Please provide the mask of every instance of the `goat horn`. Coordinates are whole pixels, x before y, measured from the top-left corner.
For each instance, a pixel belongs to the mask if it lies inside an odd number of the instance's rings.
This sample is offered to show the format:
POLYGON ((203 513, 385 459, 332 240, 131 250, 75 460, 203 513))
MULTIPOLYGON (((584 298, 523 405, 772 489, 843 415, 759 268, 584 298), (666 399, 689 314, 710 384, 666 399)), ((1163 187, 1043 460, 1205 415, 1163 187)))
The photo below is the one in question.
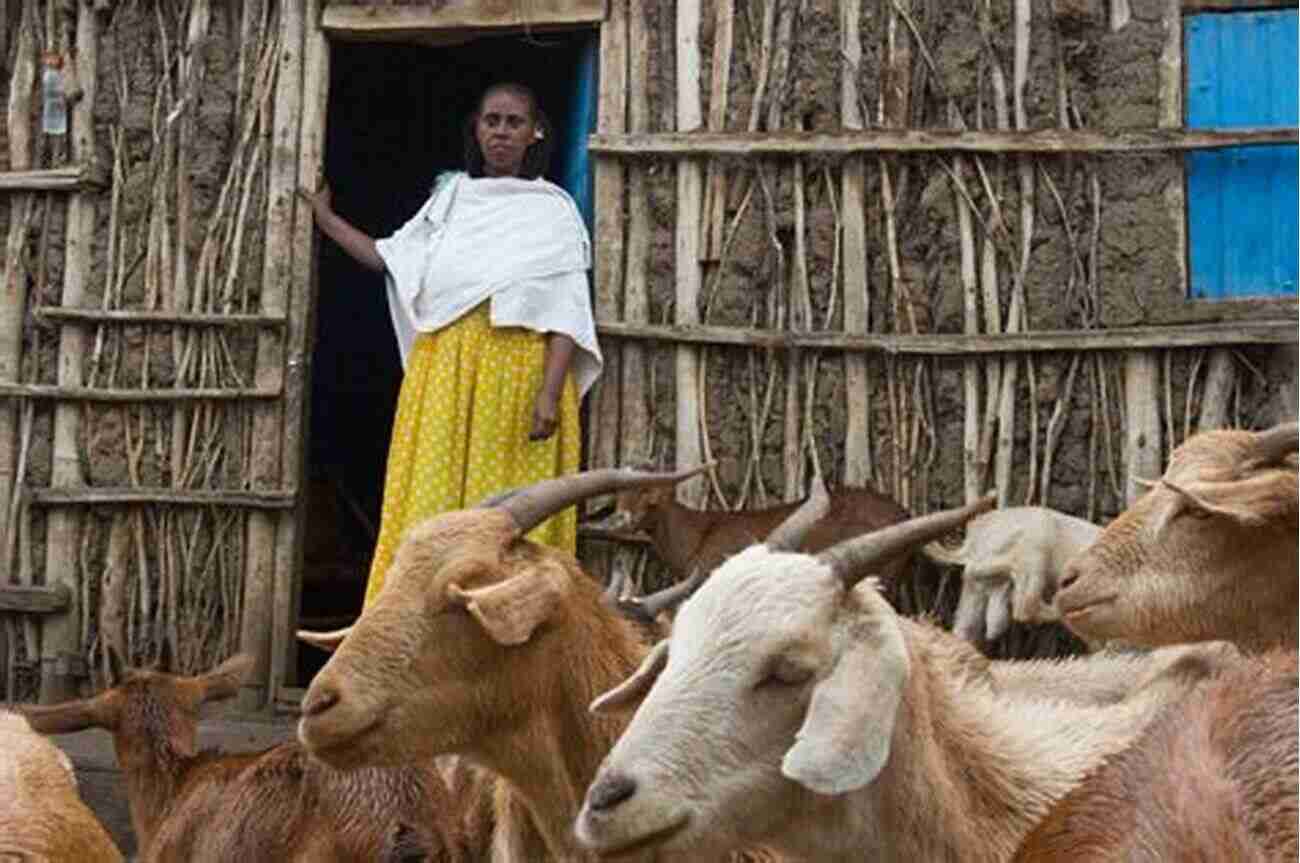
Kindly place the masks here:
POLYGON ((1254 469, 1275 464, 1291 453, 1297 452, 1300 447, 1300 424, 1290 422, 1256 433, 1253 446, 1246 464, 1247 469, 1254 469))
POLYGON ((627 568, 616 561, 612 568, 609 582, 604 592, 605 599, 611 603, 615 603, 621 599, 624 588, 628 579, 627 568))
POLYGON ((941 511, 889 526, 862 536, 841 542, 817 555, 820 561, 829 565, 849 589, 867 575, 870 567, 877 562, 891 558, 914 546, 940 537, 978 515, 994 508, 997 495, 990 494, 963 507, 941 511))
POLYGON ((673 472, 655 473, 624 469, 605 468, 549 479, 517 490, 495 503, 493 507, 505 510, 515 522, 520 534, 526 533, 552 515, 584 499, 614 491, 648 485, 680 482, 712 468, 715 462, 705 464, 673 472))
POLYGON ((826 516, 830 506, 830 498, 821 475, 817 474, 813 480, 808 498, 782 523, 769 533, 764 543, 770 550, 785 551, 796 551, 809 530, 819 521, 826 516))
POLYGON ((701 567, 696 567, 689 578, 662 590, 639 598, 632 598, 632 602, 640 606, 652 619, 665 610, 676 606, 685 601, 707 578, 708 571, 701 567))

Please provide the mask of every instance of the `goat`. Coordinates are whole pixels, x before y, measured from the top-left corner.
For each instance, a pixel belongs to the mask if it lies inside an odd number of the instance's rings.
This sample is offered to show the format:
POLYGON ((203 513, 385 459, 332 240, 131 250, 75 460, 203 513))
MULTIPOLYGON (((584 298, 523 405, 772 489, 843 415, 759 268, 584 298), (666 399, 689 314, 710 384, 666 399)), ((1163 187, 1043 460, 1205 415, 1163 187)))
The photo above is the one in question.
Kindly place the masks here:
POLYGON ((119 684, 91 698, 47 706, 24 706, 24 711, 33 727, 47 733, 69 733, 96 726, 110 731, 125 779, 132 822, 143 863, 200 863, 236 860, 278 860, 302 863, 361 861, 447 861, 464 860, 463 842, 454 824, 438 815, 452 811, 452 803, 434 765, 341 773, 310 758, 296 742, 283 743, 261 752, 238 754, 196 750, 198 710, 204 703, 234 695, 253 660, 240 654, 204 675, 185 677, 143 670, 114 671, 119 684))
POLYGON ((46 863, 120 863, 123 857, 104 828, 80 798, 72 765, 66 754, 44 737, 34 731, 22 714, 0 709, 0 860, 39 861, 46 863))
POLYGON ((1094 543, 1068 563, 1055 603, 1067 627, 1088 641, 1119 639, 1138 645, 1156 645, 1212 639, 1230 640, 1253 652, 1279 645, 1297 648, 1297 541, 1298 519, 1297 470, 1293 459, 1300 439, 1295 422, 1257 433, 1235 430, 1213 430, 1194 435, 1174 450, 1164 476, 1102 532, 1094 543))
POLYGON ((1297 755, 1297 653, 1279 650, 1241 662, 1167 710, 1147 728, 1135 744, 1116 755, 1061 800, 1025 840, 1012 863, 1119 863, 1123 861, 1231 861, 1245 863, 1295 859, 1300 849, 1297 839, 1298 760, 1297 755))
POLYGON ((503 777, 526 806, 551 858, 591 860, 570 833, 584 791, 624 723, 620 718, 592 716, 585 710, 591 699, 632 671, 648 649, 633 623, 609 607, 598 584, 566 553, 523 538, 536 523, 580 500, 644 482, 670 482, 691 472, 667 476, 624 470, 602 470, 554 479, 492 499, 487 506, 442 514, 413 527, 398 549, 383 588, 351 629, 328 634, 299 633, 300 639, 336 649, 310 685, 301 705, 298 738, 313 755, 339 768, 397 763, 451 753, 463 755, 503 777))
POLYGON ((1067 562, 1094 541, 1102 529, 1088 521, 1044 507, 1024 506, 993 510, 974 519, 967 525, 964 544, 952 551, 936 542, 927 543, 921 553, 936 563, 963 567, 961 595, 952 627, 957 634, 973 642, 994 641, 1008 629, 1011 619, 1024 623, 1051 623, 1060 620, 1052 601, 1067 562))
MULTIPOLYGON (((656 555, 679 582, 696 571, 708 574, 729 556, 766 537, 801 505, 802 501, 785 503, 761 509, 739 510, 697 510, 676 501, 672 484, 657 483, 624 490, 617 495, 615 513, 604 525, 610 529, 643 532, 649 536, 656 555)), ((807 532, 802 549, 812 554, 846 538, 900 522, 910 514, 890 498, 868 488, 842 488, 831 493, 829 511, 807 532)), ((889 579, 907 572, 912 562, 909 554, 881 564, 879 574, 889 579)))
MULTIPOLYGON (((815 557, 789 552, 789 540, 754 546, 727 560, 678 611, 670 637, 654 648, 632 677, 591 704, 597 716, 640 700, 640 705, 589 788, 574 833, 585 847, 608 856, 632 849, 704 852, 753 842, 799 860, 1006 861, 1038 819, 1107 755, 1125 747, 1165 704, 1204 677, 1195 668, 1214 666, 1216 653, 1189 652, 1117 704, 1091 707, 1026 693, 999 692, 983 677, 951 663, 952 654, 969 655, 971 647, 943 629, 899 616, 863 572, 913 545, 938 537, 992 504, 986 499, 970 506, 923 517, 836 545, 815 557)), ((1063 674, 1091 658, 1062 661, 1063 674)))

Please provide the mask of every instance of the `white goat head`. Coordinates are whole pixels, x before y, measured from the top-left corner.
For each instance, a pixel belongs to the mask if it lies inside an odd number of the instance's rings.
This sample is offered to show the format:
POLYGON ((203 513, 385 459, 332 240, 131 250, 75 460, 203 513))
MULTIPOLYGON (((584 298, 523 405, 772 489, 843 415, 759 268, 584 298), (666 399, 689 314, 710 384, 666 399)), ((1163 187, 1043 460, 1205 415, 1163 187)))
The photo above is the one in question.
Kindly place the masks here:
POLYGON ((1297 474, 1294 462, 1298 438, 1296 422, 1257 433, 1234 430, 1207 431, 1188 439, 1174 451, 1165 474, 1149 491, 1109 525, 1092 545, 1069 561, 1056 603, 1066 625, 1086 640, 1119 639, 1133 644, 1154 645, 1213 639, 1230 640, 1247 649, 1297 644, 1297 474))
POLYGON ((810 810, 836 805, 834 796, 869 785, 888 759, 910 661, 896 614, 864 573, 903 549, 939 536, 993 505, 991 497, 962 509, 921 517, 836 545, 815 557, 781 551, 782 537, 744 550, 721 565, 679 612, 670 638, 658 645, 631 678, 592 703, 596 711, 644 700, 589 789, 575 829, 580 842, 605 855, 656 845, 700 854, 763 841, 782 831, 782 818, 806 817, 810 810))

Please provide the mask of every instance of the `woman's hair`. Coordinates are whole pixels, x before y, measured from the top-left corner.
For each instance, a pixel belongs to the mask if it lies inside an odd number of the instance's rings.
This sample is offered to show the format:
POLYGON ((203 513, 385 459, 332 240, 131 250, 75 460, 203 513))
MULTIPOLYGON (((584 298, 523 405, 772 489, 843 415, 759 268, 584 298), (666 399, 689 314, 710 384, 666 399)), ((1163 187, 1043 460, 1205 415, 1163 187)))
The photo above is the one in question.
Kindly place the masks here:
POLYGON ((463 138, 465 167, 470 177, 478 178, 484 176, 484 157, 475 133, 477 123, 487 97, 499 92, 509 92, 527 101, 534 121, 542 133, 542 139, 531 142, 525 153, 518 176, 527 179, 536 179, 542 176, 549 165, 554 143, 553 128, 549 119, 541 108, 534 91, 525 85, 515 82, 502 82, 488 87, 479 98, 476 108, 465 124, 463 138))

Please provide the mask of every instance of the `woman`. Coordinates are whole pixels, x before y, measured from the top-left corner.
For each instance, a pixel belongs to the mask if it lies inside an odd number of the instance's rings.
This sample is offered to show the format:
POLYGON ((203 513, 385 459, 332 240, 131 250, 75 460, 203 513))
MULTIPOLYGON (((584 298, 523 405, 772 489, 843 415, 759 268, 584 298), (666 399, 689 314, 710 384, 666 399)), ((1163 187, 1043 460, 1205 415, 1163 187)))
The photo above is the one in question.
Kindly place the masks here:
MULTIPOLYGON (((301 193, 311 206, 318 227, 363 266, 385 273, 390 309, 405 368, 387 465, 381 526, 366 591, 366 605, 377 593, 406 528, 439 512, 465 508, 497 492, 577 470, 579 455, 578 402, 599 374, 601 363, 585 274, 590 265, 590 240, 574 203, 563 190, 540 177, 550 156, 549 124, 530 88, 510 82, 486 90, 465 129, 466 172, 441 175, 425 205, 393 235, 376 241, 333 212, 329 188, 301 193)), ((572 507, 531 530, 529 538, 572 551, 576 544, 576 512, 572 507)))

